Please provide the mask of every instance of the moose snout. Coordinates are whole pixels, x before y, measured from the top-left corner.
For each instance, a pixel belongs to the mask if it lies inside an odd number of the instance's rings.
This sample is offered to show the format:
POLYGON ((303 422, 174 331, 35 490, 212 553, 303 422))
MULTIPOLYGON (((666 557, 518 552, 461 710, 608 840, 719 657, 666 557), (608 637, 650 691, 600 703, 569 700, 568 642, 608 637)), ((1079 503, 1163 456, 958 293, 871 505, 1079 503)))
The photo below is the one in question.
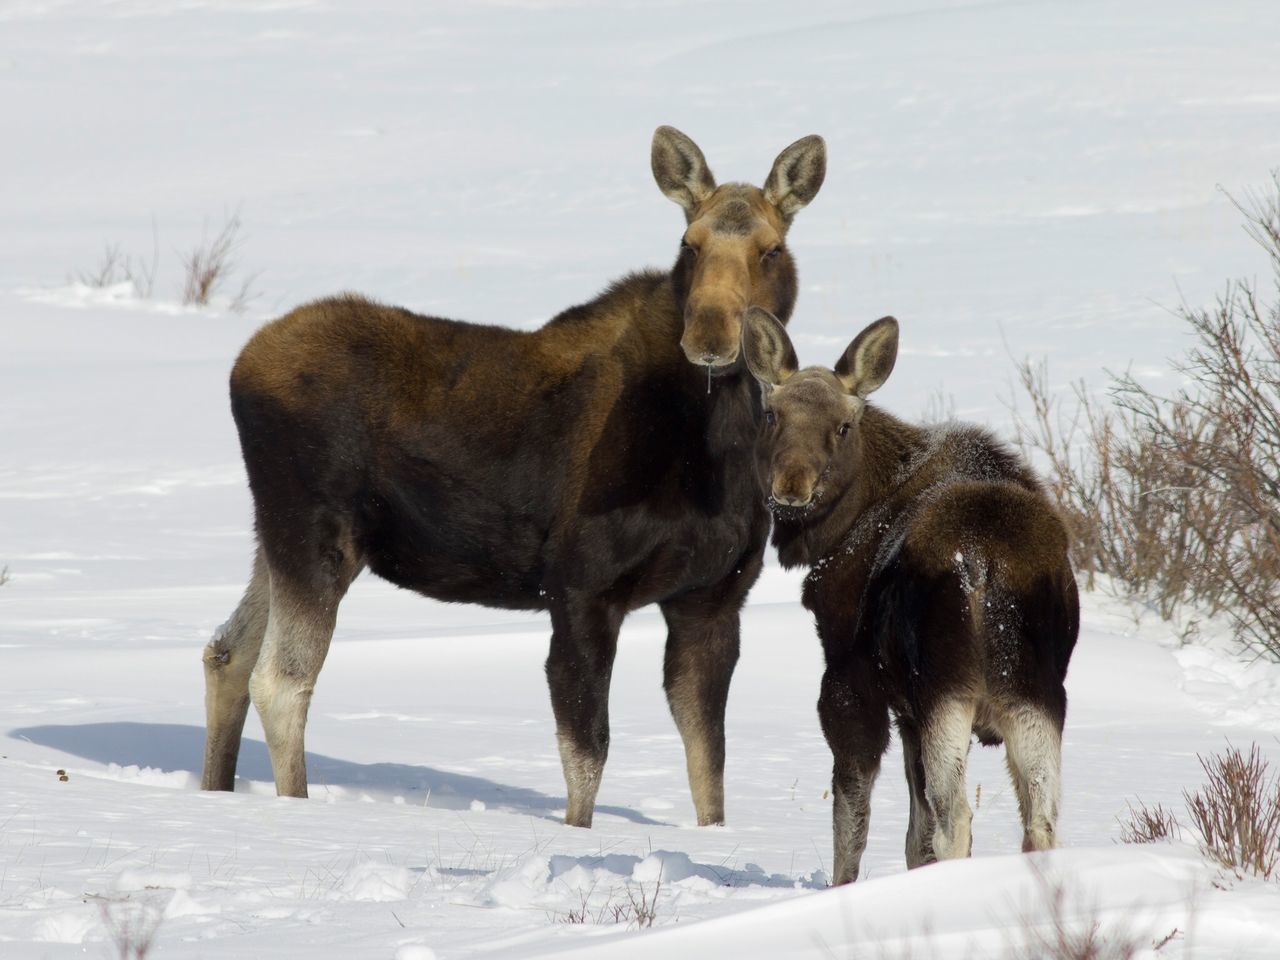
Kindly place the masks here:
POLYGON ((790 507, 804 507, 812 502, 818 477, 814 471, 804 468, 792 469, 775 472, 771 485, 771 497, 777 504, 790 507))
POLYGON ((780 492, 775 488, 773 494, 773 498, 775 502, 783 506, 800 507, 806 506, 811 501, 811 494, 787 493, 780 492))
POLYGON ((741 325, 745 310, 744 306, 725 307, 717 305, 692 308, 686 311, 685 328, 680 344, 688 360, 696 365, 717 368, 732 365, 738 359, 741 325))

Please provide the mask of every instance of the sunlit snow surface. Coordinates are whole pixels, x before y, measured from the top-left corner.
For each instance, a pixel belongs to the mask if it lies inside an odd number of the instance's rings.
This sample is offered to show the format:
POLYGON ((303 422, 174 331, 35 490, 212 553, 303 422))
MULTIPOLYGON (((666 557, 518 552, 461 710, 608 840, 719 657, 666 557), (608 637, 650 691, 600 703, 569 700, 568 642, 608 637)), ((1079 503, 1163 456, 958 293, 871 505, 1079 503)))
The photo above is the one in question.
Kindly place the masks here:
POLYGON ((973 750, 975 859, 905 873, 906 793, 896 744, 878 783, 862 882, 824 892, 830 856, 829 756, 814 713, 822 660, 793 575, 769 567, 745 613, 743 654, 729 701, 728 827, 694 828, 680 744, 661 693, 662 620, 649 610, 627 621, 613 683, 613 746, 592 831, 560 826, 564 797, 543 673, 545 618, 431 603, 365 577, 347 599, 307 727, 311 801, 276 800, 257 717, 248 720, 237 795, 198 792, 204 704, 199 649, 236 603, 251 558, 250 507, 226 401, 226 374, 236 351, 260 321, 310 297, 348 288, 427 312, 530 328, 630 269, 671 262, 682 218, 651 182, 647 156, 653 127, 671 122, 698 140, 720 178, 761 181, 782 146, 815 131, 829 142, 828 182, 791 232, 802 292, 791 329, 803 362, 831 363, 865 322, 890 312, 902 321, 902 358, 878 402, 912 418, 938 399, 1007 436, 1012 358, 1048 356, 1055 385, 1127 368, 1157 378, 1186 341, 1170 307, 1210 301, 1228 275, 1266 276, 1231 203, 1280 165, 1280 42, 1273 3, 489 3, 8 0, 0 13, 0 559, 14 579, 0 590, 0 958, 116 956, 109 934, 148 910, 160 917, 154 957, 458 958, 584 951, 590 957, 983 957, 1018 948, 1059 884, 1068 924, 1128 930, 1156 958, 1280 956, 1280 888, 1218 874, 1187 845, 1136 849, 1115 844, 1127 800, 1180 806, 1180 789, 1200 782, 1195 753, 1256 740, 1280 764, 1280 670, 1232 658, 1223 623, 1201 622, 1199 645, 1178 650, 1173 627, 1090 593, 1070 678, 1061 851, 1036 868, 1018 850, 1017 806, 998 750, 973 750), (259 294, 247 315, 179 307, 180 256, 238 207, 246 228, 237 260, 259 294), (153 298, 78 283, 107 243, 159 266, 153 298), (658 890, 654 929, 637 932, 613 912, 658 890))

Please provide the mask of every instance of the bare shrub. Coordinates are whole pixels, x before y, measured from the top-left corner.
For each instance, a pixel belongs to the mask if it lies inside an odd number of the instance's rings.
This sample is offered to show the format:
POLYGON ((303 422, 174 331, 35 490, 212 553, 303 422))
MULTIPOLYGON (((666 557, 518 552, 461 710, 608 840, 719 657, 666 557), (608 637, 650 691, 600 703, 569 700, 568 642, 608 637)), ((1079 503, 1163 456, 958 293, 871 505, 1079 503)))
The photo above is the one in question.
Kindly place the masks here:
POLYGON ((1200 836, 1203 850, 1224 867, 1251 872, 1264 879, 1280 876, 1280 775, 1269 775, 1269 765, 1255 742, 1246 757, 1238 748, 1230 747, 1223 753, 1198 758, 1208 781, 1199 791, 1183 793, 1191 820, 1200 836))
POLYGON ((125 897, 118 899, 101 899, 99 905, 103 924, 120 960, 144 960, 150 953, 164 917, 163 905, 151 899, 136 899, 125 897))
POLYGON ((1133 804, 1128 804, 1128 813, 1127 818, 1120 820, 1121 831, 1120 836, 1121 842, 1128 844, 1144 844, 1168 841, 1181 838, 1181 826, 1173 812, 1158 803, 1150 807, 1138 799, 1136 809, 1133 804))
POLYGON ((549 916, 557 922, 572 925, 604 925, 615 924, 627 926, 634 925, 637 929, 651 927, 658 916, 658 899, 661 888, 660 878, 648 891, 644 883, 627 883, 624 890, 625 900, 621 897, 616 889, 610 889, 607 896, 597 903, 591 902, 596 889, 595 885, 584 891, 579 891, 579 906, 549 916))
POLYGON ((1019 935, 1017 940, 1009 943, 1004 955, 1011 960, 1130 960, 1150 948, 1150 937, 1140 936, 1125 928, 1104 932, 1097 908, 1073 910, 1071 905, 1080 906, 1080 895, 1071 893, 1065 880, 1049 872, 1037 858, 1031 857, 1029 863, 1041 903, 1039 911, 1023 912, 1018 925, 1019 935), (1073 913, 1082 913, 1086 919, 1074 918, 1073 913))
POLYGON ((0 568, 0 586, 2 586, 9 582, 11 578, 9 575, 9 568, 6 566, 0 568))
POLYGON ((661 888, 661 882, 659 878, 653 885, 651 894, 647 894, 643 883, 638 884, 636 888, 628 886, 627 892, 631 915, 631 920, 640 928, 650 928, 658 915, 658 898, 661 888))
POLYGON ((1195 345, 1174 365, 1185 385, 1168 395, 1159 394, 1129 375, 1112 375, 1110 402, 1094 400, 1077 384, 1070 413, 1050 393, 1046 365, 1023 362, 1018 374, 1032 407, 1031 418, 1016 417, 1020 445, 1048 461, 1051 489, 1071 531, 1073 561, 1092 586, 1094 574, 1107 574, 1119 590, 1151 602, 1163 617, 1171 618, 1184 603, 1229 617, 1237 638, 1257 654, 1280 660, 1280 173, 1276 173, 1271 197, 1251 196, 1244 212, 1248 230, 1270 257, 1278 297, 1264 306, 1249 281, 1232 281, 1211 310, 1182 306, 1179 313, 1195 338, 1195 345))
MULTIPOLYGON (((240 231, 242 225, 239 210, 227 216, 221 229, 211 240, 208 236, 208 224, 204 226, 200 243, 183 256, 184 282, 181 302, 188 305, 208 305, 213 297, 222 291, 238 268, 234 257, 242 242, 240 231)), ((243 280, 237 293, 230 298, 230 309, 241 313, 255 296, 252 292, 253 276, 243 280)))
POLYGON ((91 271, 78 271, 74 278, 80 283, 90 287, 103 288, 126 282, 132 285, 135 296, 145 299, 152 295, 159 259, 158 232, 154 220, 152 224, 153 250, 149 261, 123 253, 119 244, 107 243, 98 264, 91 271))
MULTIPOLYGON (((258 295, 254 289, 257 273, 240 279, 238 286, 230 286, 239 267, 234 257, 242 243, 239 209, 225 217, 222 228, 210 239, 207 220, 202 229, 201 240, 185 254, 179 253, 183 269, 182 304, 206 306, 216 297, 234 288, 225 301, 233 312, 242 313, 258 295)), ((123 253, 119 244, 106 243, 101 259, 92 270, 76 272, 74 278, 78 283, 93 287, 104 288, 127 282, 132 284, 136 297, 147 299, 152 296, 159 262, 158 232, 153 219, 153 254, 148 262, 123 253)))

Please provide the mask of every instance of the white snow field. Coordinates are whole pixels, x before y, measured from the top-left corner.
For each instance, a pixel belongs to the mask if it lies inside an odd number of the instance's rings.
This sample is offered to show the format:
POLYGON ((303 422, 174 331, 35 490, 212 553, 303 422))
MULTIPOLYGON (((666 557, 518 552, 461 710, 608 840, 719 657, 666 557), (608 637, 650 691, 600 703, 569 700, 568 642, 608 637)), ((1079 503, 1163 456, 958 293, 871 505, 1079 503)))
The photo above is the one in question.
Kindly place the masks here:
POLYGON ((1001 750, 974 748, 968 780, 976 802, 974 858, 905 872, 906 793, 896 744, 884 762, 861 881, 830 891, 830 757, 815 718, 821 655, 794 576, 770 565, 744 613, 744 645, 729 704, 726 828, 695 828, 681 748, 661 690, 662 620, 649 610, 628 619, 613 680, 611 754, 592 831, 562 826, 564 793, 542 667, 549 630, 545 617, 437 604, 364 576, 348 596, 309 718, 310 801, 276 799, 257 716, 247 723, 237 794, 198 792, 203 733, 202 645, 238 601, 252 552, 249 498, 226 400, 226 374, 239 347, 260 322, 310 297, 348 288, 425 312, 530 328, 629 270, 673 260, 683 219, 652 183, 647 156, 653 127, 669 122, 697 139, 720 178, 761 182, 778 150, 808 132, 828 140, 828 181, 790 234, 803 288, 791 328, 803 361, 831 363, 858 328, 890 311, 903 322, 903 355, 879 402, 908 417, 939 403, 1009 434, 1012 358, 1048 356, 1055 384, 1126 368, 1157 378, 1186 341, 1170 307, 1209 302, 1227 277, 1266 272, 1231 203, 1280 165, 1280 29, 1274 2, 1005 2, 469 2, 242 0, 0 0, 0 562, 13 576, 0 590, 0 959, 111 957, 155 926, 154 958, 453 958, 517 956, 831 958, 1042 956, 1026 942, 1058 896, 1065 926, 1136 939, 1142 957, 1280 957, 1280 886, 1223 874, 1190 845, 1120 846, 1116 819, 1134 798, 1181 807, 1180 791, 1201 781, 1195 754, 1255 740, 1280 763, 1280 669, 1234 658, 1222 623, 1202 622, 1197 645, 1178 649, 1176 628, 1089 592, 1070 676, 1061 852, 1025 858, 1001 750), (259 294, 246 313, 177 307, 181 253, 238 207, 244 225, 238 272, 259 294), (106 242, 159 267, 152 298, 70 282, 96 265, 106 242), (655 912, 651 929, 638 929, 633 901, 655 912))

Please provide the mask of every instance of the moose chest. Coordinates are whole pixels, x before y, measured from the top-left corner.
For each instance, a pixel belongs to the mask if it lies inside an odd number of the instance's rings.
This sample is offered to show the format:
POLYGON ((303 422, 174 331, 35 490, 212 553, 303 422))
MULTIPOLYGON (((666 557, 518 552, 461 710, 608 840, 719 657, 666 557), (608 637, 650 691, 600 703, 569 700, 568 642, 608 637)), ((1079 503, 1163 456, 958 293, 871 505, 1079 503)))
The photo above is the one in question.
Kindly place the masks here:
POLYGON ((571 588, 616 592, 632 608, 716 583, 755 563, 763 550, 769 523, 752 460, 751 433, 755 425, 754 399, 742 383, 714 384, 715 394, 692 395, 677 384, 648 382, 623 395, 609 418, 590 456, 573 525, 565 531, 563 554, 571 588))

